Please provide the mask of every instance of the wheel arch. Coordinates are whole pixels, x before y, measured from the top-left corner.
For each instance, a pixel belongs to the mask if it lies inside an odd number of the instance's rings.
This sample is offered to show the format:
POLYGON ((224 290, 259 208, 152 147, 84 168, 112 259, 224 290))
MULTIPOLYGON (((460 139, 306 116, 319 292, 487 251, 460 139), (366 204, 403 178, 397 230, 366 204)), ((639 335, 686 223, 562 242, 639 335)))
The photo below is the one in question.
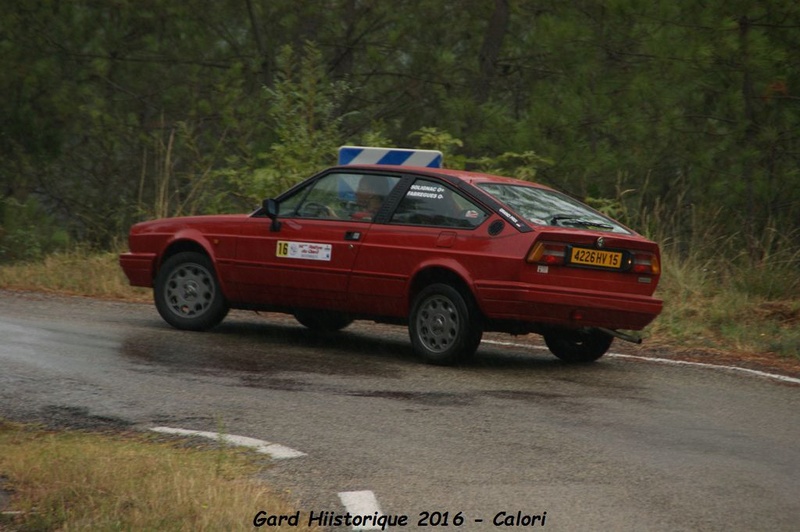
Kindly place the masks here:
POLYGON ((428 363, 440 365, 450 365, 470 358, 478 348, 482 337, 485 319, 481 311, 468 281, 455 270, 441 266, 431 266, 420 270, 414 275, 409 294, 411 305, 408 314, 408 323, 409 335, 415 352, 423 357, 428 363))
POLYGON ((482 314, 479 303, 468 277, 462 268, 453 267, 452 265, 432 264, 423 267, 414 273, 410 281, 407 300, 408 304, 407 314, 410 313, 413 302, 417 295, 427 286, 434 283, 445 283, 450 285, 457 289, 466 297, 470 298, 475 307, 482 314))
POLYGON ((179 253, 186 252, 197 252, 205 255, 212 259, 212 263, 215 263, 213 255, 207 247, 203 245, 195 239, 184 237, 173 240, 168 244, 159 258, 156 270, 160 269, 162 264, 171 257, 179 253))
POLYGON ((194 252, 202 254, 208 257, 212 264, 217 281, 225 298, 230 300, 231 293, 227 284, 227 280, 222 276, 217 261, 216 257, 209 242, 201 234, 183 233, 178 233, 166 246, 157 261, 156 266, 153 271, 154 279, 164 263, 171 257, 177 254, 185 252, 194 252))

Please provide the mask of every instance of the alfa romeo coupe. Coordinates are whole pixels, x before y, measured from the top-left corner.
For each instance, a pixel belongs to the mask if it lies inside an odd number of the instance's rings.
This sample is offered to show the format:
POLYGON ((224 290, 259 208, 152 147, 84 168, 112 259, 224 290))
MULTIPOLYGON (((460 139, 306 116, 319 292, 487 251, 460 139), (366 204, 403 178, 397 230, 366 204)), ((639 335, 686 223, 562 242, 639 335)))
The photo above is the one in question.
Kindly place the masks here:
POLYGON ((653 296, 661 274, 658 244, 567 195, 536 183, 480 173, 403 165, 354 164, 331 167, 305 180, 250 214, 177 217, 134 224, 129 233, 129 251, 120 255, 120 264, 132 285, 153 288, 155 306, 163 319, 178 329, 204 331, 220 323, 231 308, 288 312, 310 330, 332 333, 359 319, 407 326, 414 351, 429 363, 452 364, 474 354, 485 331, 542 335, 552 354, 566 362, 590 363, 606 353, 615 337, 636 341, 631 331, 641 330, 661 312, 662 302, 653 296))

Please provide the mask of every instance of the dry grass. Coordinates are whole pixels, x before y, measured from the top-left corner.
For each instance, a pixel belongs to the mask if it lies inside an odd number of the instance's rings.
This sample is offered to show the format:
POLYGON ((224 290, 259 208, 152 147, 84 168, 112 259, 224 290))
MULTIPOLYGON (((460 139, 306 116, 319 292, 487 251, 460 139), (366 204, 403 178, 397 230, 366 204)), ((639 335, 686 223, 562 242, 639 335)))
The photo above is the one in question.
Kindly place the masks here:
MULTIPOLYGON (((296 510, 254 478, 261 468, 254 455, 222 446, 217 449, 180 447, 176 444, 139 434, 115 435, 73 432, 51 432, 0 420, 0 479, 11 496, 10 504, 0 516, 0 529, 6 526, 19 530, 247 530, 253 529, 253 518, 260 509, 267 509, 272 514, 294 514, 296 510)), ((284 527, 277 530, 308 530, 301 515, 299 527, 284 527)))
POLYGON ((754 353, 770 353, 800 359, 800 299, 796 295, 800 286, 800 272, 795 264, 766 264, 759 268, 744 269, 729 265, 721 265, 710 260, 702 261, 697 258, 683 259, 667 250, 662 257, 664 274, 657 294, 664 299, 664 311, 648 329, 651 335, 685 346, 708 347, 754 353))
POLYGON ((80 250, 53 254, 46 257, 41 261, 0 265, 0 286, 7 289, 32 290, 93 297, 145 301, 151 300, 151 293, 149 289, 131 287, 118 264, 118 254, 113 252, 99 253, 92 253, 80 250))
MULTIPOLYGON (((707 347, 753 354, 777 355, 800 361, 800 230, 788 234, 783 227, 770 223, 758 230, 744 231, 744 220, 721 216, 721 211, 701 211, 679 194, 669 203, 657 201, 654 206, 634 205, 627 214, 633 214, 631 226, 647 228, 649 237, 661 244, 663 274, 658 293, 665 302, 664 311, 647 330, 670 345, 677 343, 687 347, 707 347)), ((675 190, 689 190, 680 186, 675 190)))

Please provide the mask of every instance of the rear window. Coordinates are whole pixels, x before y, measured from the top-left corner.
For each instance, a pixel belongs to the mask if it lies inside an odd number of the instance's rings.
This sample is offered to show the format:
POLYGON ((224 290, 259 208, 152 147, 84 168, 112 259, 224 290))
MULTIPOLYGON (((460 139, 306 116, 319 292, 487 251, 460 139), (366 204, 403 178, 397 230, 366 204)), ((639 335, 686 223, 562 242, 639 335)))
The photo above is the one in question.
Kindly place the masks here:
POLYGON ((397 208, 390 222, 400 224, 471 229, 479 226, 489 215, 485 210, 449 188, 437 182, 421 179, 417 179, 411 186, 397 208))
POLYGON ((492 183, 480 183, 479 187, 528 221, 535 224, 578 228, 630 234, 630 232, 614 220, 603 215, 577 200, 559 192, 527 186, 492 183))

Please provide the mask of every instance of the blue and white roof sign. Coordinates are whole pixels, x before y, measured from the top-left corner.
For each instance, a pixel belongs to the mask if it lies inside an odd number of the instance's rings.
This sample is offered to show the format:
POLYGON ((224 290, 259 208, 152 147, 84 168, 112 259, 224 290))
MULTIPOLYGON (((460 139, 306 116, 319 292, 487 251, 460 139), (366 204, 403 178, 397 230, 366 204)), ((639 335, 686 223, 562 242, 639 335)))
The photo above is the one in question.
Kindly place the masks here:
POLYGON ((435 168, 441 168, 443 156, 441 151, 394 148, 364 147, 353 146, 341 146, 339 150, 339 165, 363 164, 368 165, 396 165, 435 168))

